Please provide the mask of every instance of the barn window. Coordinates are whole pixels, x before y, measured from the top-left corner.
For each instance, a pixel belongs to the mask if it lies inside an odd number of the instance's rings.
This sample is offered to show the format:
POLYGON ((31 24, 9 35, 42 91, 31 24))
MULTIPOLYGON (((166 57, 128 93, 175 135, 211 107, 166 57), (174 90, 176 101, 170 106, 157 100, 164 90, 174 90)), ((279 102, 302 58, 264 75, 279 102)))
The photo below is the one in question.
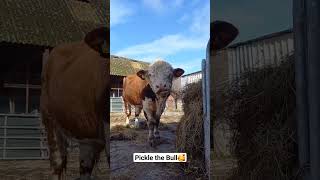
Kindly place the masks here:
POLYGON ((10 99, 6 96, 1 96, 0 99, 0 113, 6 113, 10 111, 9 100, 10 99))
POLYGON ((110 97, 121 97, 122 95, 122 88, 111 88, 110 93, 110 97))

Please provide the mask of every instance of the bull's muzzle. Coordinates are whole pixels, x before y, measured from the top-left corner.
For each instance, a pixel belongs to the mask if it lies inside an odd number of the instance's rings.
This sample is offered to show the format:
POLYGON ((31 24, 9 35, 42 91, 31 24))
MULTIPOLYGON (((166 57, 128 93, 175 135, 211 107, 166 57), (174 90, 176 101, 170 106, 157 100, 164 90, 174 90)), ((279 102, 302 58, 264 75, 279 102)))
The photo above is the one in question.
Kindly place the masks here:
POLYGON ((170 91, 168 90, 164 90, 162 91, 158 91, 157 94, 158 95, 161 97, 166 97, 170 95, 170 91))

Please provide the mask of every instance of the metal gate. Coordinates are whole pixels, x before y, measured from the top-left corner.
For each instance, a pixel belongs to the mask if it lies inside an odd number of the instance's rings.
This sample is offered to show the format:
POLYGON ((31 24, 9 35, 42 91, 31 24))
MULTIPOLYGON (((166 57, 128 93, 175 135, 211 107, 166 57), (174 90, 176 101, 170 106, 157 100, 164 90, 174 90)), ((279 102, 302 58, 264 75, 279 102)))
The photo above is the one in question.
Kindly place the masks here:
POLYGON ((46 133, 42 125, 39 114, 33 115, 4 114, 0 114, 0 159, 48 159, 48 151, 46 137, 46 133))
POLYGON ((110 112, 123 112, 123 106, 124 106, 122 97, 110 97, 110 112))

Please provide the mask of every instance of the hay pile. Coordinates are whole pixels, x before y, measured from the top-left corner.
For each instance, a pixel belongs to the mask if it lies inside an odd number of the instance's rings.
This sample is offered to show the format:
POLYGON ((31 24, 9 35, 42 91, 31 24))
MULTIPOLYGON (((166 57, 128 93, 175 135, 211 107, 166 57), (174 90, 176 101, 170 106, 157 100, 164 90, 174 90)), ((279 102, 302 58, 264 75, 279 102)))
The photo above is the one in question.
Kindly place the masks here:
POLYGON ((267 67, 262 69, 258 69, 244 73, 239 80, 235 81, 230 88, 226 92, 226 108, 224 114, 228 122, 234 133, 233 140, 234 154, 238 160, 238 168, 235 170, 231 179, 288 179, 292 179, 295 174, 297 162, 297 157, 295 135, 295 89, 294 58, 291 56, 278 67, 267 67))
POLYGON ((204 145, 203 138, 204 134, 203 129, 203 116, 202 93, 202 85, 201 80, 200 82, 194 83, 187 85, 182 97, 183 107, 184 114, 179 123, 177 128, 176 139, 176 146, 178 152, 183 152, 187 153, 188 157, 188 163, 183 165, 186 172, 199 177, 204 176, 205 172, 204 161, 204 145))

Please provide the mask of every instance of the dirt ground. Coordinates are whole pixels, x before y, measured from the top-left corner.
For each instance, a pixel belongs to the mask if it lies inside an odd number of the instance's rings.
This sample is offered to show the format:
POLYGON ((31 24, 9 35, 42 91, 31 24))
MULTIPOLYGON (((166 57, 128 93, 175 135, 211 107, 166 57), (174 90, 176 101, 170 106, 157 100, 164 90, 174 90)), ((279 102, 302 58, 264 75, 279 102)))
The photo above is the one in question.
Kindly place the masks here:
POLYGON ((227 180, 230 176, 232 173, 232 169, 236 167, 236 160, 235 160, 231 158, 226 158, 224 159, 211 159, 211 176, 212 176, 214 180, 227 180))
MULTIPOLYGON (((48 175, 51 173, 49 164, 49 160, 0 160, 0 179, 3 180, 47 180, 49 179, 48 175)), ((69 153, 67 167, 66 180, 73 180, 79 177, 79 162, 78 158, 79 156, 79 152, 78 147, 68 151, 71 153, 69 153)), ((108 173, 106 167, 107 166, 106 161, 106 157, 104 151, 101 154, 100 160, 94 170, 93 174, 97 180, 103 180, 108 177, 108 173)))
MULTIPOLYGON (((125 122, 125 117, 123 113, 111 114, 111 137, 118 136, 119 132, 125 135, 123 137, 130 137, 124 140, 119 139, 111 140, 111 147, 110 151, 111 155, 111 179, 136 180, 147 180, 151 179, 155 180, 170 179, 189 179, 184 174, 179 163, 133 163, 133 153, 154 152, 175 152, 175 132, 177 124, 182 116, 182 112, 166 112, 162 117, 160 121, 161 123, 159 130, 161 139, 161 143, 155 148, 151 148, 147 142, 148 133, 147 129, 139 129, 121 128, 125 122)), ((143 119, 142 113, 139 118, 143 119)))

